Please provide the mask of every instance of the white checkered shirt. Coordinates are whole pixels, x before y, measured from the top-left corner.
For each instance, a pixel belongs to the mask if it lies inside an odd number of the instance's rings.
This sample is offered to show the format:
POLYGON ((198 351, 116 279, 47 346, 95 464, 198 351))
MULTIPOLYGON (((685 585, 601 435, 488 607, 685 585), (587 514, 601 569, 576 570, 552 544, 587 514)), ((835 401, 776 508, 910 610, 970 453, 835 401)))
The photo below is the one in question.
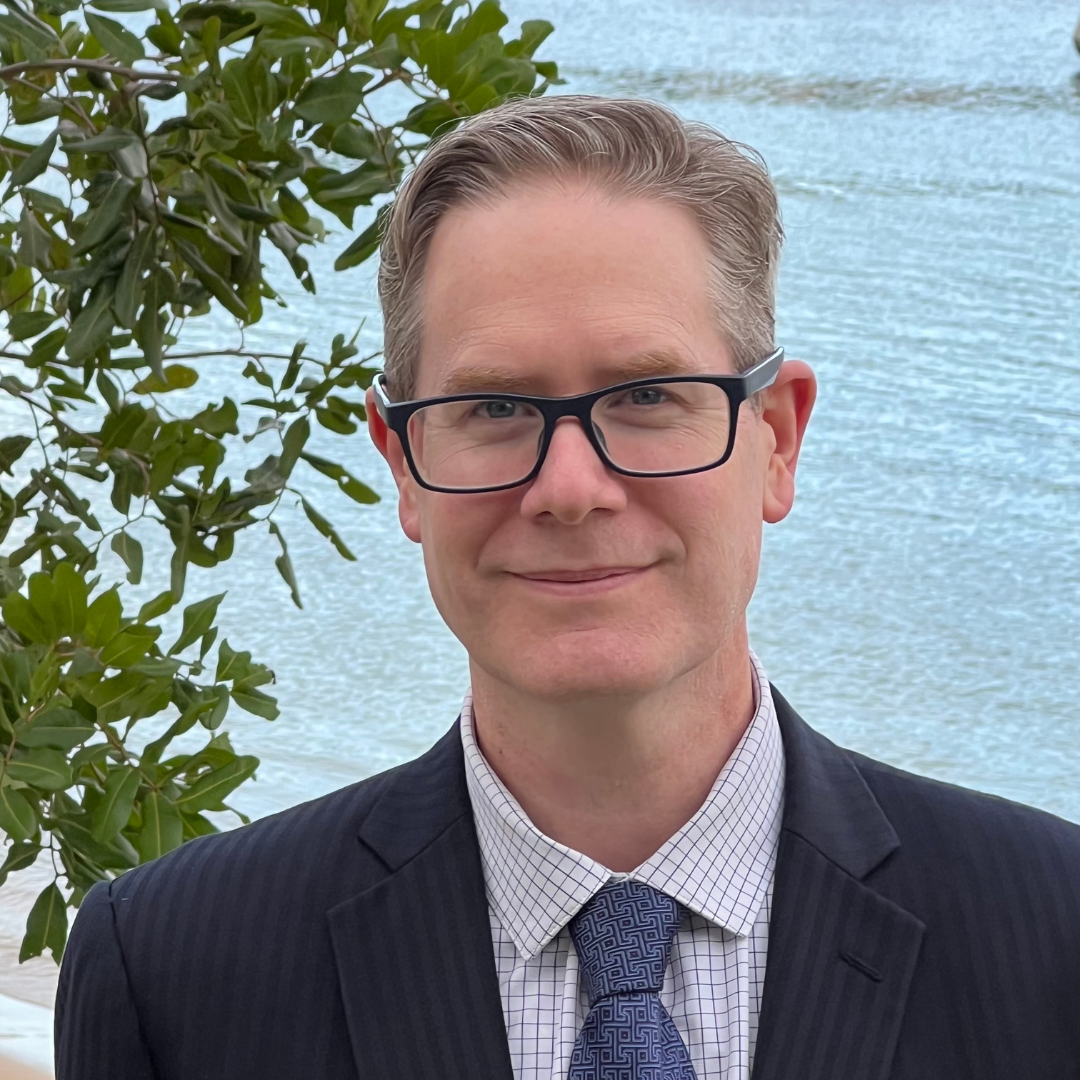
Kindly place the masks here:
POLYGON ((628 875, 621 875, 541 834, 486 762, 474 738, 471 694, 465 697, 461 727, 468 785, 484 869, 494 950, 515 1080, 564 1080, 588 1006, 567 924, 588 900, 612 878, 628 877, 667 893, 686 908, 673 948, 660 997, 687 1047, 698 1080, 749 1080, 764 982, 772 884, 783 803, 783 747, 768 683, 758 659, 751 653, 757 704, 753 719, 699 811, 648 860, 628 875))

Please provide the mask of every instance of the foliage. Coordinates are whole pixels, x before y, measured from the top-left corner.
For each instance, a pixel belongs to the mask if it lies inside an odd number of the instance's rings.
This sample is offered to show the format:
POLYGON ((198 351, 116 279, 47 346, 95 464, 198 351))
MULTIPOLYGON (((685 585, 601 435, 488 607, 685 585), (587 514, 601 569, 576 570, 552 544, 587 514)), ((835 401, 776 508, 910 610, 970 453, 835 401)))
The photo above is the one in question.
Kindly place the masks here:
MULTIPOLYGON (((0 881, 44 856, 54 876, 31 910, 21 958, 64 949, 67 904, 77 905, 90 886, 216 828, 209 817, 256 770, 257 758, 236 754, 220 728, 231 703, 268 720, 277 715, 269 670, 221 640, 216 651, 218 594, 186 606, 179 637, 166 648, 161 619, 183 598, 187 566, 213 567, 232 557, 238 532, 267 527, 281 546, 276 566, 298 604, 298 584, 275 512, 284 496, 299 500, 310 523, 346 560, 355 558, 311 501, 309 484, 330 481, 360 505, 377 498, 361 480, 307 448, 313 423, 345 437, 365 418, 361 396, 375 370, 342 332, 322 358, 300 341, 289 354, 246 349, 242 329, 260 321, 264 303, 284 303, 263 272, 269 244, 309 292, 316 289, 303 249, 329 240, 319 209, 352 231, 355 211, 387 197, 437 132, 512 95, 542 92, 557 76, 555 65, 532 59, 551 25, 531 20, 509 41, 498 0, 421 0, 393 8, 384 0, 210 0, 177 6, 169 0, 0 0, 0 78, 8 117, 0 141, 0 304, 8 332, 0 354, 0 615, 0 829, 10 838, 0 881), (136 610, 123 598, 144 576, 142 535, 159 526, 169 540, 168 589, 136 610), (224 311, 237 327, 237 346, 201 351, 181 344, 187 319, 224 311), (185 409, 207 363, 235 366, 236 396, 185 409), (234 478, 242 440, 272 443, 262 463, 234 478), (200 751, 170 754, 172 740, 201 724, 211 735, 200 751), (140 744, 134 728, 149 717, 163 733, 140 744), (116 579, 105 545, 126 565, 126 582, 116 579)), ((338 270, 358 265, 376 250, 382 211, 336 257, 338 270)))

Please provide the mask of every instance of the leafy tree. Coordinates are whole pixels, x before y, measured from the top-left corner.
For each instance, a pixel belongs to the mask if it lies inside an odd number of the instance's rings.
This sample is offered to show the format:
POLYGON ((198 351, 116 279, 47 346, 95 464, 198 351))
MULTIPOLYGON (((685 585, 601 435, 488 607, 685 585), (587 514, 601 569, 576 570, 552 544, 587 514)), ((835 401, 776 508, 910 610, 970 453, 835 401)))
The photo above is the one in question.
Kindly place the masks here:
MULTIPOLYGON (((185 606, 177 640, 167 643, 160 620, 183 598, 187 566, 212 567, 231 558, 239 532, 267 527, 281 545, 276 567, 299 605, 297 581, 275 512, 284 497, 300 501, 309 522, 346 560, 355 558, 315 504, 309 485, 331 482, 360 505, 377 497, 359 478, 306 448, 313 423, 348 437, 364 418, 362 395, 376 369, 341 332, 326 356, 313 355, 303 340, 287 355, 234 347, 210 351, 184 346, 186 321, 222 308, 241 330, 259 321, 266 303, 284 303, 264 274, 263 253, 272 244, 306 289, 316 291, 304 249, 329 240, 319 210, 352 230, 355 211, 387 196, 437 132, 512 95, 539 93, 558 78, 555 64, 532 59, 552 26, 531 20, 509 41, 498 0, 421 0, 394 8, 385 0, 215 0, 178 5, 166 0, 0 0, 0 89, 8 112, 0 146, 0 302, 7 333, 0 355, 0 688, 0 829, 9 837, 0 882, 40 858, 51 860, 54 877, 30 910, 21 959, 64 950, 68 912, 94 884, 216 828, 209 817, 259 765, 255 757, 237 754, 220 728, 231 703, 270 721, 277 715, 270 670, 216 636, 220 593, 185 606), (160 595, 135 610, 124 594, 144 576, 142 536, 157 526, 166 531, 171 557, 160 595), (191 388, 205 362, 235 366, 235 395, 185 411, 191 388), (262 463, 235 477, 240 438, 271 444, 262 463), (211 734, 195 754, 170 751, 171 741, 199 724, 211 734), (106 545, 126 566, 126 582, 108 571, 119 560, 99 560, 106 545), (146 742, 147 717, 165 732, 146 742)), ((384 208, 336 257, 339 271, 361 263, 375 252, 384 208)))

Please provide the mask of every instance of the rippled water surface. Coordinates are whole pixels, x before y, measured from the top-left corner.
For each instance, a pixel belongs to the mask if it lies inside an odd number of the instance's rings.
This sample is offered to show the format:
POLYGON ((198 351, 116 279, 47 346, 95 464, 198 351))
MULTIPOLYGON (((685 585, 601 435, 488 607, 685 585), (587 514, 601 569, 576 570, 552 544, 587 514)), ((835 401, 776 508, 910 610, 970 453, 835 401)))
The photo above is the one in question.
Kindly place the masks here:
MULTIPOLYGON (((788 236, 779 294, 779 342, 816 366, 822 389, 801 464, 799 502, 789 521, 768 530, 762 578, 752 611, 753 641, 773 680, 809 721, 841 743, 904 767, 1021 800, 1080 821, 1080 145, 1080 61, 1068 40, 1080 8, 1070 0, 898 0, 618 0, 511 0, 514 17, 549 17, 558 29, 544 50, 563 65, 569 90, 653 96, 761 150, 780 189, 788 236)), ((274 542, 249 537, 227 569, 230 591, 223 612, 229 639, 275 667, 283 716, 272 725, 241 714, 229 720, 238 747, 263 757, 259 777, 236 801, 259 815, 331 789, 420 753, 452 723, 467 680, 464 655, 428 599, 420 553, 399 534, 389 476, 364 438, 325 443, 388 497, 371 510, 325 495, 315 501, 339 526, 360 562, 344 563, 299 520, 288 532, 306 606, 297 612, 273 569, 274 542)), ((363 339, 378 348, 378 320, 370 268, 335 275, 324 258, 317 301, 293 294, 289 312, 271 312, 257 339, 287 349, 301 335, 321 344, 367 315, 363 339)), ((224 392, 237 385, 224 363, 205 370, 200 392, 224 392)), ((192 597, 211 591, 221 579, 203 573, 190 583, 192 597)), ((192 340, 221 340, 205 325, 192 340)))

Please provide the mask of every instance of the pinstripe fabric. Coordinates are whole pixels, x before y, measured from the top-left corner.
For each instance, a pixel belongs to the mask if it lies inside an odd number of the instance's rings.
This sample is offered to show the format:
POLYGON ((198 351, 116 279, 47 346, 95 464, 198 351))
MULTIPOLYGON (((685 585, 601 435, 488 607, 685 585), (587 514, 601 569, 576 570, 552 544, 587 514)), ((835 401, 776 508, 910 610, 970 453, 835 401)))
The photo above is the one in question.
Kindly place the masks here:
MULTIPOLYGON (((57 1006, 57 1080, 513 1080, 480 856, 466 784, 461 734, 456 727, 418 761, 232 833, 206 838, 90 891, 74 924, 61 972, 57 1006)), ((1038 811, 919 778, 839 749, 806 726, 774 690, 786 766, 783 821, 776 865, 767 969, 752 1080, 1075 1080, 1080 1077, 1080 829, 1038 811)))
MULTIPOLYGON (((673 945, 661 999, 688 1049, 698 1080, 749 1080, 768 948, 769 903, 783 800, 783 748, 768 682, 757 658, 751 655, 757 706, 749 727, 716 781, 704 805, 684 827, 629 877, 673 897, 688 910, 673 945)), ((489 901, 492 939, 516 1080, 565 1080, 575 1044, 590 1007, 568 927, 574 914, 615 875, 601 864, 548 838, 533 825, 484 759, 473 734, 471 697, 465 697, 461 727, 469 792, 478 834, 489 901)))

